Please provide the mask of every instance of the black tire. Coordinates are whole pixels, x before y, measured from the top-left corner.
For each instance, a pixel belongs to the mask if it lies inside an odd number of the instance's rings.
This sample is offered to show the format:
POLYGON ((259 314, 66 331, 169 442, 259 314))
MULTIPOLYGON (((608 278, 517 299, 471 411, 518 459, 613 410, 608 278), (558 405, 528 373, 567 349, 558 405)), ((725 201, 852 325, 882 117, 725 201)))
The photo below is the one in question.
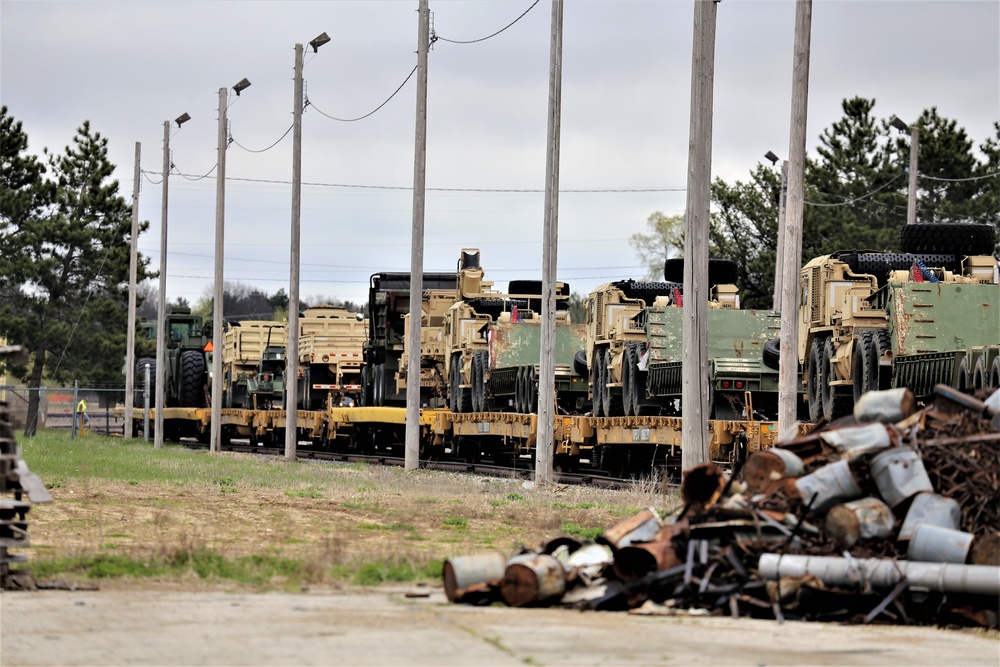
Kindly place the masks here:
POLYGON ((871 365, 873 377, 873 382, 872 389, 877 390, 886 390, 891 388, 892 382, 892 366, 881 367, 880 362, 883 356, 888 355, 891 359, 892 353, 892 349, 890 336, 888 330, 879 330, 874 332, 871 353, 871 365))
POLYGON ((459 374, 460 354, 453 354, 449 374, 449 394, 448 398, 449 404, 449 409, 454 413, 458 413, 459 381, 459 374))
POLYGON ((969 367, 969 360, 967 356, 962 358, 959 367, 957 379, 957 384, 956 388, 961 391, 966 392, 971 389, 972 378, 971 371, 969 367))
POLYGON ((987 386, 987 379, 985 363, 985 356, 980 356, 974 367, 972 377, 972 386, 976 389, 980 389, 987 386))
POLYGON ((873 377, 872 359, 873 331, 863 331, 855 343, 852 365, 852 372, 854 401, 857 402, 863 395, 877 386, 877 376, 873 377))
POLYGON ((1000 356, 996 356, 991 365, 989 380, 989 386, 993 388, 1000 388, 1000 356))
POLYGON ((156 395, 156 360, 153 358, 140 358, 136 365, 136 372, 134 385, 136 389, 135 405, 142 408, 150 407, 155 405, 156 395), (149 406, 145 405, 144 393, 145 389, 145 368, 150 368, 149 401, 149 406))
POLYGON ((371 398, 371 389, 368 374, 369 368, 368 364, 361 367, 361 382, 360 405, 365 407, 369 406, 371 398))
POLYGON ((603 405, 601 400, 603 381, 601 370, 601 363, 603 356, 600 349, 595 349, 594 357, 591 369, 592 414, 596 417, 602 416, 603 405))
POLYGON ((180 407, 192 407, 197 408, 204 407, 205 399, 204 391, 206 380, 205 358, 200 350, 186 350, 181 353, 180 362, 180 407))
POLYGON ((832 338, 827 337, 824 341, 824 362, 821 374, 820 387, 821 396, 822 414, 827 421, 831 421, 837 417, 837 393, 834 387, 830 383, 834 380, 836 376, 833 369, 833 361, 836 350, 832 338))
MULTIPOLYGON (((738 275, 736 262, 728 259, 709 259, 708 274, 709 286, 724 284, 736 284, 738 275)), ((683 284, 684 258, 673 258, 665 260, 664 271, 664 280, 683 284)))
POLYGON ((530 414, 534 414, 538 412, 538 385, 534 367, 528 365, 525 372, 525 390, 526 412, 530 414))
POLYGON ((631 346, 627 346, 624 353, 622 368, 622 411, 625 416, 632 416, 633 412, 633 394, 632 390, 633 372, 631 361, 631 346))
POLYGON ((584 378, 588 377, 588 371, 586 351, 585 349, 577 352, 574 357, 573 364, 573 371, 579 376, 584 378))
POLYGON ((632 394, 632 404, 633 414, 638 417, 641 413, 641 408, 646 399, 645 384, 646 376, 645 372, 639 370, 638 365, 643 352, 639 345, 632 345, 629 350, 631 356, 629 359, 632 369, 632 377, 630 390, 632 394))
POLYGON ((374 404, 379 407, 384 406, 384 395, 385 387, 384 380, 385 366, 383 362, 382 364, 375 365, 373 383, 373 394, 374 404))
POLYGON ((822 396, 821 383, 825 375, 824 368, 826 366, 824 354, 824 342, 822 338, 814 338, 811 343, 808 360, 807 373, 807 397, 809 409, 809 420, 816 423, 822 415, 822 396))
POLYGON ((955 222, 957 223, 921 223, 905 225, 900 229, 900 247, 904 253, 951 253, 961 255, 990 255, 994 252, 996 240, 996 229, 989 224, 955 222))
POLYGON ((765 366, 774 370, 780 370, 780 339, 774 338, 765 342, 762 352, 762 361, 765 366))
POLYGON ((528 280, 511 280, 508 284, 508 294, 512 295, 527 296, 539 296, 543 295, 543 281, 539 280, 528 280))

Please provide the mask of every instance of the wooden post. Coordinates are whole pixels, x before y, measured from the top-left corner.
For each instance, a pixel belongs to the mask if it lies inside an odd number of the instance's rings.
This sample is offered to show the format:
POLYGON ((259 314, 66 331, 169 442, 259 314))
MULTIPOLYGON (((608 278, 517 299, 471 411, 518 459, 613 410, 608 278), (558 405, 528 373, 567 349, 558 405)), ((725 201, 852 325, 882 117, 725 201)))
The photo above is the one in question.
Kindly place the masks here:
POLYGON ((167 242, 168 187, 170 165, 169 143, 170 122, 164 121, 161 221, 158 306, 156 334, 157 338, 156 353, 156 377, 154 386, 155 392, 154 448, 159 449, 163 447, 164 438, 163 409, 165 405, 166 351, 166 342, 168 338, 165 320, 166 316, 167 242))
POLYGON ((916 219, 917 186, 918 168, 919 136, 919 128, 915 125, 910 128, 911 132, 908 197, 907 224, 916 224, 916 219))
POLYGON ((429 9, 428 0, 420 0, 418 11, 418 68, 416 109, 413 196, 409 302, 410 322, 407 345, 406 419, 404 449, 404 470, 411 471, 419 468, 420 411, 420 359, 421 355, 422 295, 426 160, 427 88, 427 72, 429 41, 429 9))
POLYGON ((684 221, 684 258, 682 402, 682 470, 688 470, 709 460, 708 421, 710 414, 708 395, 710 381, 707 339, 707 313, 710 287, 708 280, 712 135, 715 35, 717 10, 716 0, 695 0, 691 90, 691 101, 686 213, 684 221))
POLYGON ((295 46, 293 126, 292 205, 288 324, 286 350, 285 401, 286 426, 284 456, 291 461, 297 458, 298 349, 299 323, 298 318, 300 269, 300 224, 301 202, 301 159, 303 87, 303 45, 298 42, 295 46))
MULTIPOLYGON (((126 362, 126 378, 124 415, 126 424, 131 424, 133 416, 135 383, 135 345, 137 274, 137 241, 139 222, 139 196, 141 180, 141 168, 140 164, 141 148, 141 142, 135 142, 135 155, 130 248, 129 287, 126 362)), ((131 430, 122 438, 132 438, 131 430)))
POLYGON ((221 450, 222 368, 224 308, 224 240, 226 153, 228 136, 227 125, 228 90, 224 87, 219 89, 219 117, 217 158, 215 241, 213 324, 212 341, 212 376, 211 399, 210 451, 217 452, 221 450))
POLYGON ((785 243, 780 260, 782 267, 781 321, 779 376, 779 434, 785 434, 795 424, 799 385, 798 341, 799 337, 799 298, 804 202, 804 178, 812 0, 797 0, 796 9, 789 153, 788 196, 785 227, 785 243))
POLYGON ((555 398, 556 281, 558 230, 559 168, 561 106, 561 73, 563 18, 563 0, 552 0, 549 98, 548 113, 543 253, 543 279, 540 370, 538 378, 538 417, 536 437, 536 465, 535 480, 540 483, 551 482, 553 477, 552 447, 554 442, 555 398))

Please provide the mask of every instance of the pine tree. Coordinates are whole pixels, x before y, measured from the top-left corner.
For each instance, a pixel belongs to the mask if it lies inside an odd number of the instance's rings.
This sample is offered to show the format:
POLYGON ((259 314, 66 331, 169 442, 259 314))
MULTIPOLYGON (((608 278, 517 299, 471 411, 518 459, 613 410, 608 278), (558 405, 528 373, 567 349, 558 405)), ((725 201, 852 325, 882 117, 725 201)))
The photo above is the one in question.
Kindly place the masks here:
MULTIPOLYGON (((130 207, 118 193, 118 182, 110 179, 115 168, 107 159, 107 141, 85 121, 62 155, 48 154, 48 170, 54 179, 37 186, 52 192, 55 198, 19 223, 17 234, 7 233, 7 220, 4 229, 4 256, 12 258, 10 270, 4 272, 13 305, 5 314, 0 328, 12 344, 21 344, 33 354, 30 365, 23 377, 31 388, 25 436, 33 435, 37 426, 38 390, 44 377, 61 384, 75 379, 89 386, 120 386, 126 339, 131 217, 130 207)), ((138 280, 146 278, 146 259, 139 259, 138 280)))

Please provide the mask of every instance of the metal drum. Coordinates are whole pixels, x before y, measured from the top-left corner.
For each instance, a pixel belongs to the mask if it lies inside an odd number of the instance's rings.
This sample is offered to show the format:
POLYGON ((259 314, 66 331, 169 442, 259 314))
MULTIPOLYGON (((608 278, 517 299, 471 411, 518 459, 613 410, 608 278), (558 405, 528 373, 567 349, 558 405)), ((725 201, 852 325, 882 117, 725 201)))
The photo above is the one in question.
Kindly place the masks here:
POLYGON ((841 460, 825 466, 808 475, 795 480, 795 486, 804 502, 808 504, 812 500, 811 511, 821 514, 833 506, 842 502, 860 497, 862 493, 846 460, 841 460))
POLYGON ((499 581, 504 577, 507 566, 507 560, 501 553, 486 553, 480 554, 455 557, 446 561, 443 567, 443 576, 445 593, 450 602, 459 601, 471 589, 478 592, 484 590, 489 583, 499 581))
POLYGON ((957 501, 929 492, 923 492, 915 496, 908 510, 897 538, 898 542, 911 539, 914 530, 918 524, 925 523, 955 530, 959 528, 961 509, 957 501))
POLYGON ((553 557, 546 554, 527 554, 511 559, 506 569, 500 589, 504 601, 511 607, 521 607, 544 602, 552 598, 559 597, 565 592, 566 583, 564 567, 553 557))
POLYGON ((974 536, 970 533, 944 528, 926 523, 919 523, 913 531, 909 544, 907 554, 909 560, 929 562, 948 563, 966 563, 974 536))
POLYGON ((835 539, 843 547, 849 548, 860 542, 876 539, 885 539, 891 536, 895 520, 892 510, 883 502, 877 498, 867 497, 832 507, 826 516, 825 525, 827 534, 835 539))
POLYGON ((917 493, 934 491, 922 461, 918 453, 911 449, 903 447, 894 447, 875 456, 870 462, 870 472, 881 496, 893 509, 917 493))

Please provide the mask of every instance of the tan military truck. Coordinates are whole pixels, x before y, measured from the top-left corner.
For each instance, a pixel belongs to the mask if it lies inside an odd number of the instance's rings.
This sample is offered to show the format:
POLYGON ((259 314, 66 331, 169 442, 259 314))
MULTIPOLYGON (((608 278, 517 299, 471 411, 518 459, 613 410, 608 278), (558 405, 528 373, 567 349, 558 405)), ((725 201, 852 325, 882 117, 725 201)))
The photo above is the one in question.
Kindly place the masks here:
POLYGON ((300 375, 299 384, 300 408, 308 410, 316 410, 344 405, 359 405, 362 388, 361 371, 363 356, 363 347, 367 336, 368 322, 361 313, 351 312, 343 308, 329 305, 309 307, 299 319, 299 340, 298 351, 300 375))
MULTIPOLYGON (((448 386, 446 371, 447 346, 445 341, 444 328, 448 309, 456 303, 456 289, 429 289, 423 291, 421 303, 421 329, 420 384, 421 406, 433 408, 447 408, 448 386)), ((395 376, 396 393, 405 395, 408 373, 408 355, 405 351, 399 362, 399 368, 395 376)), ((407 313, 404 317, 404 348, 408 346, 411 314, 407 313)))
MULTIPOLYGON (((992 252, 993 235, 981 240, 979 231, 964 242, 958 232, 970 225, 954 223, 950 225, 921 223, 906 231, 911 236, 928 236, 940 227, 952 233, 940 235, 939 252, 890 253, 846 251, 812 259, 801 271, 801 324, 799 331, 798 352, 812 420, 836 418, 847 413, 865 391, 906 386, 919 398, 930 395, 935 384, 942 383, 964 389, 1000 383, 1000 287, 997 276, 997 259, 989 254, 972 255, 968 252, 992 252)), ((932 246, 910 244, 911 248, 927 249, 932 246)))

